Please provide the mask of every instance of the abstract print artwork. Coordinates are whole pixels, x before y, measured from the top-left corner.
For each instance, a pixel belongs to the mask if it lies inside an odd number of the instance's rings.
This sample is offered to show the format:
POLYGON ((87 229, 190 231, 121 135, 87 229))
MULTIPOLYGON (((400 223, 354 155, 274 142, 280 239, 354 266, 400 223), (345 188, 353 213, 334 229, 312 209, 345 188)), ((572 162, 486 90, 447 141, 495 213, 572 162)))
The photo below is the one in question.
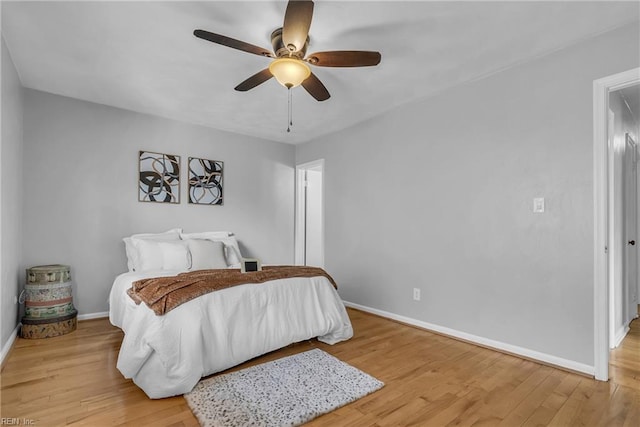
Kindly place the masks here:
POLYGON ((139 151, 139 201, 149 202, 170 203, 180 203, 180 156, 143 151, 139 151))
POLYGON ((223 162, 219 161, 188 157, 188 172, 189 192, 188 199, 190 204, 223 205, 223 162))

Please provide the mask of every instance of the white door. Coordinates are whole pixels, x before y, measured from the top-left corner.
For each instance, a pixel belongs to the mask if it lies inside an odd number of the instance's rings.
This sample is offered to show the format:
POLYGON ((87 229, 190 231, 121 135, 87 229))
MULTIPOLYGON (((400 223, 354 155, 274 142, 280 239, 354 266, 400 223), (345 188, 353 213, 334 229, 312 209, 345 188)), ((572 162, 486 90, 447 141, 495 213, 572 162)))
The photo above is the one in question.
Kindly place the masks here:
POLYGON ((320 160, 296 166, 296 218, 295 241, 295 264, 320 267, 324 268, 324 191, 323 187, 324 169, 324 160, 320 160))
POLYGON ((624 197, 625 223, 626 253, 624 278, 625 280, 624 292, 627 297, 627 302, 624 315, 625 323, 629 322, 637 316, 638 292, 637 282, 638 264, 637 237, 637 153, 636 144, 628 133, 625 136, 624 179, 625 192, 624 197))

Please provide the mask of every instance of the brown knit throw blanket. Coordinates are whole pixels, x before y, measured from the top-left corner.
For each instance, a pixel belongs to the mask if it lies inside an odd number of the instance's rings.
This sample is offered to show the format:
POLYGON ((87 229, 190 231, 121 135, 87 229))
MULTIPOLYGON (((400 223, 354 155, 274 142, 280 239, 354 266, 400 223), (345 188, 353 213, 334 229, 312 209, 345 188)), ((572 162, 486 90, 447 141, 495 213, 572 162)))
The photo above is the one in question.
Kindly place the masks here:
POLYGON ((207 293, 243 284, 258 284, 273 280, 289 278, 325 276, 336 289, 338 287, 332 277, 324 270, 316 267, 286 266, 264 266, 262 271, 241 273, 239 269, 222 269, 200 270, 178 274, 177 276, 151 278, 139 280, 133 283, 131 288, 126 293, 139 305, 142 301, 158 315, 162 315, 184 303, 207 293))

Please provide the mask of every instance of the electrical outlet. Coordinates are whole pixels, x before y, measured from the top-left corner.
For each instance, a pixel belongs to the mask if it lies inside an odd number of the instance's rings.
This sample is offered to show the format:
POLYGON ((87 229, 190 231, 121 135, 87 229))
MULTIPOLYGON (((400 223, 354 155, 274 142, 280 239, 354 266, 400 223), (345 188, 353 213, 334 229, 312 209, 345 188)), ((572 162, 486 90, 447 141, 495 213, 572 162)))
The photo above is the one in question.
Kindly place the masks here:
POLYGON ((14 296, 13 300, 14 304, 17 304, 18 302, 18 296, 14 296))
POLYGON ((421 297, 421 290, 418 288, 413 288, 413 300, 418 301, 420 301, 421 297))

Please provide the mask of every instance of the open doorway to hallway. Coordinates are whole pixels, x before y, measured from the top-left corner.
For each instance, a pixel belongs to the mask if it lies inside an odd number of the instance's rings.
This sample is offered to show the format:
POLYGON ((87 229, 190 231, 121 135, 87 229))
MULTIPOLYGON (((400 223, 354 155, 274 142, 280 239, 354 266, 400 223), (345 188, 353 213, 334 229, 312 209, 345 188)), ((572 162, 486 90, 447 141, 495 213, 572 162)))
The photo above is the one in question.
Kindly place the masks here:
POLYGON ((630 322, 638 316, 639 289, 637 232, 638 224, 638 175, 637 171, 638 157, 637 142, 640 129, 640 83, 613 91, 609 95, 608 128, 609 142, 609 234, 610 238, 609 249, 609 348, 618 347, 630 329, 630 322))
POLYGON ((296 166, 296 210, 295 233, 295 264, 319 267, 324 268, 324 160, 320 159, 315 161, 302 164, 296 166))
MULTIPOLYGON (((613 233, 612 216, 612 188, 615 182, 614 175, 614 157, 612 131, 615 125, 615 114, 610 107, 610 93, 640 85, 640 67, 595 80, 593 86, 593 117, 594 131, 593 150, 594 162, 593 166, 594 200, 594 314, 594 375, 596 379, 603 381, 609 380, 609 363, 612 331, 616 328, 611 325, 611 306, 614 302, 611 276, 617 274, 621 278, 624 270, 619 267, 625 258, 621 249, 623 240, 627 246, 633 246, 629 242, 637 239, 624 240, 624 233, 620 232, 617 236, 613 233), (610 249, 618 248, 618 264, 612 262, 610 249), (611 271, 617 268, 617 273, 611 271)), ((638 131, 637 126, 633 141, 638 141, 637 137, 638 131)), ((618 229, 623 230, 620 219, 618 229)), ((625 131, 624 144, 627 140, 625 131)), ((626 303, 620 302, 621 307, 626 303)), ((637 106, 634 110, 640 110, 637 106)), ((621 165, 622 161, 616 162, 621 165)))

